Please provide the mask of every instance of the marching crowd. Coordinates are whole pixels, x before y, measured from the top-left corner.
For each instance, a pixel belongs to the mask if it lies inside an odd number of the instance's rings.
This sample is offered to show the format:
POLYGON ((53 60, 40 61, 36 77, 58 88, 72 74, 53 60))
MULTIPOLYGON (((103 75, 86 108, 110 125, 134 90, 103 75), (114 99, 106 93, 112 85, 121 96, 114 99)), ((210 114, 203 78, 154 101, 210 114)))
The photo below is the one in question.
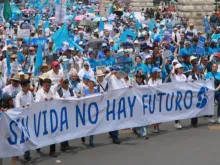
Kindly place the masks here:
MULTIPOLYGON (((1 110, 6 111, 16 107, 27 107, 34 102, 47 101, 59 98, 76 97, 80 98, 89 95, 95 94, 127 87, 135 87, 143 85, 153 86, 171 82, 182 82, 209 79, 214 79, 216 90, 215 98, 218 105, 217 122, 220 123, 220 43, 220 37, 216 39, 211 38, 207 39, 202 50, 197 52, 199 37, 204 35, 201 31, 197 31, 192 23, 188 24, 180 20, 175 16, 175 12, 166 12, 159 10, 155 12, 150 9, 146 9, 143 20, 138 20, 130 9, 126 7, 122 9, 120 2, 116 1, 109 5, 110 11, 109 16, 105 18, 98 15, 99 9, 99 4, 95 2, 87 6, 83 5, 81 1, 67 1, 72 5, 67 5, 66 10, 69 15, 76 15, 69 20, 64 24, 54 23, 49 17, 54 17, 54 8, 46 6, 41 12, 38 12, 35 6, 36 13, 23 13, 25 19, 17 18, 8 22, 4 23, 0 29, 0 84, 1 110), (23 27, 28 27, 31 33, 28 39, 18 37, 18 31, 23 27), (79 25, 83 21, 89 23, 98 17, 98 21, 95 26, 85 25, 79 25), (43 45, 33 41, 40 38, 47 38, 43 45), (73 19, 81 14, 88 15, 81 20, 73 19), (66 31, 66 36, 60 35, 60 30, 66 31), (36 16, 42 18, 36 22, 36 16), (167 31, 172 32, 167 37, 167 31), (92 14, 95 18, 89 18, 92 14), (32 20, 26 20, 32 16, 32 20), (48 21, 50 25, 46 27, 48 21), (107 27, 111 24, 111 28, 107 27)), ((141 127, 139 128, 133 128, 133 132, 140 137, 148 138, 147 133, 147 127, 141 127)), ((114 144, 120 144, 118 131, 108 132, 114 144)), ((64 152, 70 148, 67 140, 61 143, 60 149, 64 152)), ((212 36, 220 34, 220 27, 214 25, 211 32, 212 36)), ((50 156, 57 157, 56 150, 56 144, 50 146, 50 156)), ((24 156, 25 161, 32 162, 31 156, 28 150, 24 156)), ((154 133, 160 133, 159 124, 152 125, 154 133)), ((193 117, 190 124, 194 127, 197 127, 198 119, 193 117)), ((181 121, 175 121, 174 125, 177 130, 182 128, 181 121)), ((89 136, 89 143, 90 147, 94 147, 94 136, 89 136)), ((212 123, 216 122, 211 115, 208 122, 212 123)), ((16 164, 16 158, 12 158, 13 164, 16 164)), ((83 144, 86 138, 81 138, 83 144)), ((212 16, 209 23, 212 24, 212 16)), ((39 148, 36 152, 41 152, 39 148)))

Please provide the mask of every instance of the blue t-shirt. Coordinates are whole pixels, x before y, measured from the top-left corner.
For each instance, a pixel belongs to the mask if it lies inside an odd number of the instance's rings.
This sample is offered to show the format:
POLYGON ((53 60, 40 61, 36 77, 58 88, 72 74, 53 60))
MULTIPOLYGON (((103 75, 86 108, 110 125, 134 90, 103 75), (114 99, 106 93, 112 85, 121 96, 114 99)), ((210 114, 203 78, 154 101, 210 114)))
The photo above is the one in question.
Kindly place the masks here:
POLYGON ((182 48, 180 51, 180 56, 182 57, 186 55, 187 55, 191 56, 192 52, 191 48, 187 49, 186 48, 182 48))
POLYGON ((136 70, 134 71, 142 70, 144 75, 147 75, 145 74, 149 73, 149 71, 146 65, 142 63, 141 63, 136 66, 136 70))
POLYGON ((84 89, 82 93, 86 95, 95 94, 95 93, 99 93, 97 89, 94 89, 94 93, 90 93, 89 89, 84 89))
MULTIPOLYGON (((205 77, 207 79, 211 79, 216 80, 214 79, 220 80, 220 72, 212 73, 213 72, 208 72, 205 77)), ((220 91, 218 91, 214 93, 216 94, 214 95, 219 95, 220 93, 220 91)), ((216 88, 217 88, 216 84, 215 87, 216 88)))
POLYGON ((107 58, 105 58, 104 62, 103 60, 103 65, 105 65, 106 67, 110 67, 108 66, 113 67, 115 64, 115 59, 111 57, 107 58))

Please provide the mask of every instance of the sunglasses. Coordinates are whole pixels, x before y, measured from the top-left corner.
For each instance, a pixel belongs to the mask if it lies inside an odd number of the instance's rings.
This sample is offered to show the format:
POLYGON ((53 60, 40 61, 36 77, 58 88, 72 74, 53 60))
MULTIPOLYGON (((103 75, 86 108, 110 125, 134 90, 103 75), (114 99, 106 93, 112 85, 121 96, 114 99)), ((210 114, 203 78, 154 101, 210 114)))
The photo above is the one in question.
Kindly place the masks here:
POLYGON ((83 65, 86 66, 90 66, 88 65, 83 65))

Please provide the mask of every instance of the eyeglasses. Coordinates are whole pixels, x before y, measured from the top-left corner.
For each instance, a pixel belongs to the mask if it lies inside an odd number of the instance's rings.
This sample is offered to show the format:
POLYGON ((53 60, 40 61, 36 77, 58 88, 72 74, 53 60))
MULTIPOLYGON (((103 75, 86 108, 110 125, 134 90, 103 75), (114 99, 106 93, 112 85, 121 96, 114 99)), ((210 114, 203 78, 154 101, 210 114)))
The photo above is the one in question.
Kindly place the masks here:
POLYGON ((84 65, 85 67, 90 65, 84 65))

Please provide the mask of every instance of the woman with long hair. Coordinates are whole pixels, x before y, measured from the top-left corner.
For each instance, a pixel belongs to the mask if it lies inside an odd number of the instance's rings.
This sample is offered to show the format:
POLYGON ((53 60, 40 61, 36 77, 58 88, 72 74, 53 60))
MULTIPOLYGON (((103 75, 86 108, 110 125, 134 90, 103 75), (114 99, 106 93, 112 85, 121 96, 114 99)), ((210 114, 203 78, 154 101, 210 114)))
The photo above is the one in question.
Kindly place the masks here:
MULTIPOLYGON (((136 87, 146 85, 146 81, 145 80, 146 76, 144 75, 142 70, 140 69, 141 70, 137 70, 135 77, 135 79, 133 83, 133 86, 136 87)), ((147 131, 146 126, 141 126, 143 127, 133 128, 133 132, 137 135, 138 135, 142 138, 148 139, 149 137, 147 135, 147 131), (139 130, 139 135, 137 131, 139 130)))
MULTIPOLYGON (((3 112, 13 108, 15 107, 14 104, 12 97, 9 95, 3 95, 3 98, 1 103, 1 107, 0 111, 4 111, 3 112)), ((12 165, 16 165, 17 161, 17 157, 12 157, 12 165)), ((2 159, 1 161, 0 159, 0 165, 1 163, 2 159)))
MULTIPOLYGON (((97 89, 95 87, 97 83, 95 79, 95 78, 90 77, 87 85, 88 88, 84 89, 82 92, 83 96, 85 96, 93 94, 99 93, 97 89)), ((93 144, 94 139, 94 135, 91 135, 89 139, 89 146, 93 148, 94 146, 94 142, 93 144)), ((81 137, 82 142, 85 143, 85 137, 83 137, 82 139, 81 137)))
MULTIPOLYGON (((183 66, 179 63, 177 64, 176 64, 172 71, 171 77, 171 81, 174 82, 186 82, 187 80, 187 78, 185 74, 184 73, 183 66)), ((182 127, 179 120, 176 120, 175 123, 175 128, 178 129, 182 129, 182 127)))
MULTIPOLYGON (((161 85, 162 83, 161 75, 161 71, 158 67, 154 67, 152 70, 152 74, 148 82, 149 87, 150 86, 154 86, 161 85)), ((159 133, 159 123, 155 124, 153 124, 154 129, 153 132, 154 133, 159 133)))

